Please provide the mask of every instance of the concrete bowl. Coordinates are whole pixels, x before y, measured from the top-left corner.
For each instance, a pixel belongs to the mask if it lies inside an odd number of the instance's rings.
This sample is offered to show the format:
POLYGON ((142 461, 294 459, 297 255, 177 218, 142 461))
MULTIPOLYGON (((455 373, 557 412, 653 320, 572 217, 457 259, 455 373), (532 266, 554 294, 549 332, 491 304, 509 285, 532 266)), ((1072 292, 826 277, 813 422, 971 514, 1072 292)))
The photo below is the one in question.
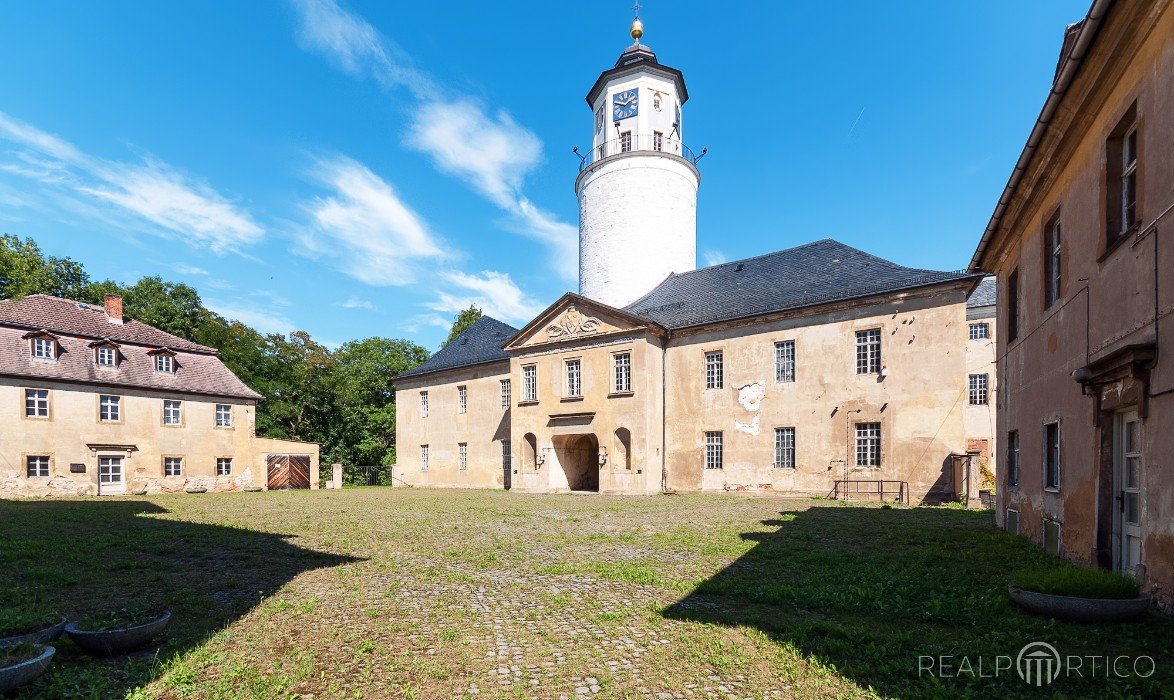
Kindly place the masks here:
POLYGON ((0 694, 9 692, 39 677, 47 668, 55 652, 55 647, 40 645, 34 645, 41 648, 40 654, 33 658, 11 666, 0 667, 0 694))
POLYGON ((57 622, 35 631, 23 634, 0 638, 0 646, 6 646, 27 643, 46 645, 55 641, 61 636, 68 621, 64 616, 57 622))
POLYGON ((1011 585, 1009 591, 1011 598, 1021 609, 1049 617, 1071 622, 1090 623, 1104 623, 1123 622, 1137 619, 1145 615, 1151 603, 1150 596, 1144 593, 1133 599, 1113 599, 1087 598, 1043 593, 1025 590, 1011 585))
POLYGON ((76 623, 70 623, 65 628, 65 632, 76 645, 89 653, 99 655, 112 655, 131 650, 144 645, 160 634, 170 621, 172 613, 166 612, 156 619, 139 625, 111 630, 95 631, 81 630, 77 628, 76 623))

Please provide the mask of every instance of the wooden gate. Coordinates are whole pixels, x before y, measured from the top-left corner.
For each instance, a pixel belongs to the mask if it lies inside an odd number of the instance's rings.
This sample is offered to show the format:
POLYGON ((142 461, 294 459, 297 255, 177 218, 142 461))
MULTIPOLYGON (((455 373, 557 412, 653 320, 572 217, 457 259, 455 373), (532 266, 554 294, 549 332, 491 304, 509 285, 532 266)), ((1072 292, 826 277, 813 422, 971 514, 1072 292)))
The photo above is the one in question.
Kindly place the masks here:
POLYGON ((269 455, 267 459, 268 485, 269 490, 290 489, 310 489, 310 469, 311 461, 309 455, 269 455))

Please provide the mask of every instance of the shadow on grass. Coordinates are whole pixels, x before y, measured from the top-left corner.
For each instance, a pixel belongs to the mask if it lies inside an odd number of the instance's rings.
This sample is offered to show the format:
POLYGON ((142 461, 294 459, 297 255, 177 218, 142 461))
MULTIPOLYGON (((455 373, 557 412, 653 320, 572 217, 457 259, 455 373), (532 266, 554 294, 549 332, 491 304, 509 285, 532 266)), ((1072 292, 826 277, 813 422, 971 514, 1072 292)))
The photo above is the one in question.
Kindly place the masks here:
POLYGON ((236 620, 301 572, 357 561, 352 558, 309 550, 291 543, 297 536, 264 533, 241 528, 194 523, 153 517, 169 511, 148 501, 0 501, 0 610, 6 613, 53 612, 77 619, 105 611, 146 606, 170 609, 174 616, 171 625, 155 644, 128 656, 100 659, 87 656, 64 637, 56 643, 57 653, 48 673, 22 690, 20 697, 121 697, 155 677, 161 663, 203 643, 213 633, 236 620))
POLYGON ((1080 626, 1027 615, 1012 607, 1006 589, 1010 573, 1021 567, 1056 565, 1056 561, 1028 542, 995 529, 989 512, 931 508, 885 509, 872 507, 818 506, 763 522, 764 531, 741 535, 758 543, 747 553, 664 611, 669 618, 757 629, 864 688, 895 697, 972 695, 988 697, 1040 694, 1017 676, 1013 661, 1025 643, 1047 641, 1063 655, 1150 656, 1157 670, 1148 677, 1107 678, 1103 663, 1093 678, 1086 657, 1082 676, 1062 676, 1044 692, 1076 695, 1158 697, 1174 683, 1174 622, 1154 612, 1143 622, 1126 625, 1080 626), (1009 656, 1011 667, 993 673, 998 655, 1009 656), (965 656, 971 671, 959 670, 965 656), (921 656, 934 658, 933 670, 921 656))

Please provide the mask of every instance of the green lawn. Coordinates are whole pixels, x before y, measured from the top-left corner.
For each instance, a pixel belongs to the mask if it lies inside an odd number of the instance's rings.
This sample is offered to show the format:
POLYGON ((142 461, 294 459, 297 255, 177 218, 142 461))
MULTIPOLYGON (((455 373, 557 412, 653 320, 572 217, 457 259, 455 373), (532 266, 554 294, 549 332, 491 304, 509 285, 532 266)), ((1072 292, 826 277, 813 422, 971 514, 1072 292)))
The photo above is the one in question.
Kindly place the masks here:
POLYGON ((1037 548, 994 530, 989 513, 940 508, 884 508, 828 502, 707 495, 640 497, 559 496, 374 488, 338 491, 157 496, 139 499, 0 502, 0 620, 38 609, 78 616, 140 605, 167 606, 176 617, 162 644, 125 658, 91 659, 63 639, 50 672, 24 692, 27 697, 78 697, 623 698, 949 697, 1064 696, 1159 696, 1174 685, 1174 622, 1155 613, 1139 624, 1082 627, 1025 615, 1013 610, 1005 590, 1011 571, 1050 563, 1037 548), (1147 678, 1091 676, 1061 678, 1041 692, 1004 668, 997 677, 978 677, 979 657, 990 676, 997 656, 1012 657, 1033 640, 1048 642, 1065 655, 1150 656, 1157 670, 1147 678), (918 670, 920 657, 947 658, 955 676, 943 679, 918 670), (974 671, 957 675, 965 658, 974 671))

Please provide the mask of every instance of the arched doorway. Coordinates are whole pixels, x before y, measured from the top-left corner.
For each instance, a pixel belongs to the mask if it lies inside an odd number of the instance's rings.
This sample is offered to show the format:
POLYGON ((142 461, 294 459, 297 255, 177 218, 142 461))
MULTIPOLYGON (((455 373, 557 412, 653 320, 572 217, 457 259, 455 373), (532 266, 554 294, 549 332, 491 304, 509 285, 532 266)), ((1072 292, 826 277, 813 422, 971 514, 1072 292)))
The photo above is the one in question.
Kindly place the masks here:
POLYGON ((615 469, 627 470, 630 471, 632 467, 631 462, 631 436, 630 431, 626 428, 620 427, 615 432, 615 445, 612 454, 613 464, 615 469))
POLYGON ((554 448, 559 461, 565 473, 570 490, 595 492, 599 491, 599 444, 595 434, 556 436, 554 448))

